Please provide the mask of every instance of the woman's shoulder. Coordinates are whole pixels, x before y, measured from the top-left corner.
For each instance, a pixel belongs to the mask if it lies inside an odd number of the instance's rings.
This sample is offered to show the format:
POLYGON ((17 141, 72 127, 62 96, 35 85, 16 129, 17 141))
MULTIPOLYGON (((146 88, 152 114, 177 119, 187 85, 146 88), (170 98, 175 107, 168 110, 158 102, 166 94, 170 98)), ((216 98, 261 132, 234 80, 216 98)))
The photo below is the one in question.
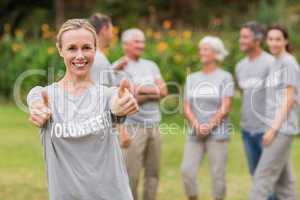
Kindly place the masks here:
POLYGON ((286 67, 292 66, 298 68, 299 68, 298 63, 295 57, 291 54, 287 52, 281 57, 281 60, 282 64, 288 66, 286 67))
POLYGON ((232 74, 228 71, 225 70, 221 68, 218 68, 218 73, 223 77, 227 78, 231 78, 232 80, 232 74))
POLYGON ((196 71, 198 72, 194 72, 187 75, 186 79, 186 83, 191 83, 196 82, 196 81, 201 79, 201 76, 202 72, 200 71, 196 71))

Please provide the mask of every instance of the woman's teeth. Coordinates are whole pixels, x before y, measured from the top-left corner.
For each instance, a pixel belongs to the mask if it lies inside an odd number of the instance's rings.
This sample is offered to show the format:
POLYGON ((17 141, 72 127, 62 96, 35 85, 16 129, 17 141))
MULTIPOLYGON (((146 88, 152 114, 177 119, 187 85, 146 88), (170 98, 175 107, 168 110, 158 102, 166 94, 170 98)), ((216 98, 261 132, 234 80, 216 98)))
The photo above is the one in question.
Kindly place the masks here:
POLYGON ((74 66, 77 68, 81 68, 85 66, 87 64, 85 63, 74 63, 74 66))

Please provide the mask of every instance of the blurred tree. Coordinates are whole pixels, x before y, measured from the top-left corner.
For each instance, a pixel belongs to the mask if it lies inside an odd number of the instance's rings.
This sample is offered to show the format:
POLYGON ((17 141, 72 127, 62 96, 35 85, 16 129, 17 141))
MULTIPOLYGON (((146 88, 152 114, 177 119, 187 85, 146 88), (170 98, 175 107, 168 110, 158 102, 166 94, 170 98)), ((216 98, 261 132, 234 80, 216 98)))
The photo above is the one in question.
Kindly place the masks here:
POLYGON ((55 10, 56 16, 55 21, 56 27, 58 27, 67 19, 76 17, 77 18, 85 18, 87 17, 87 13, 90 13, 95 4, 95 0, 83 0, 85 1, 79 0, 54 0, 55 10))
MULTIPOLYGON (((32 10, 37 9, 45 9, 50 10, 52 9, 52 5, 51 1, 45 0, 38 0, 40 1, 32 0, 1 0, 0 3, 0 24, 9 23, 11 26, 12 31, 13 31, 18 27, 21 25, 22 21, 32 14, 32 10)), ((3 26, 0 27, 0 32, 3 33, 3 26)))

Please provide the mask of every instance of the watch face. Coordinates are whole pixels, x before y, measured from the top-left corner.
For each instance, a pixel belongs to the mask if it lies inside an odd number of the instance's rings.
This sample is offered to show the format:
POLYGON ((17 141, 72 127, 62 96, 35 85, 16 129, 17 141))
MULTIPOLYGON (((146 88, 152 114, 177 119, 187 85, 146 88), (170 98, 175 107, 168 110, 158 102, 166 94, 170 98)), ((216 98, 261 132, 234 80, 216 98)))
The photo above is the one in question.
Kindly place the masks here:
POLYGON ((118 117, 118 123, 124 123, 126 119, 126 116, 121 116, 123 117, 118 117))

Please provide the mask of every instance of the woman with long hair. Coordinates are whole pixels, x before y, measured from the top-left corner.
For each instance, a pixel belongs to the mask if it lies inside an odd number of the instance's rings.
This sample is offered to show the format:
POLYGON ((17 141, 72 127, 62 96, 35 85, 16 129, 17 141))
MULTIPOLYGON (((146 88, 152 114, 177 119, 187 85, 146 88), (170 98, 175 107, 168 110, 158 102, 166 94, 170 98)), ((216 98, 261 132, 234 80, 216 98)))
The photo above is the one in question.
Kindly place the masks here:
POLYGON ((267 92, 267 104, 265 120, 268 126, 267 130, 263 137, 263 152, 254 175, 253 186, 250 195, 250 200, 265 200, 270 193, 274 192, 278 200, 296 200, 296 196, 295 179, 292 173, 290 158, 290 154, 291 146, 295 136, 299 131, 298 127, 299 85, 299 67, 295 58, 291 53, 291 48, 288 39, 288 30, 284 27, 279 25, 275 25, 268 28, 266 41, 271 53, 275 58, 275 62, 265 84, 267 92))

